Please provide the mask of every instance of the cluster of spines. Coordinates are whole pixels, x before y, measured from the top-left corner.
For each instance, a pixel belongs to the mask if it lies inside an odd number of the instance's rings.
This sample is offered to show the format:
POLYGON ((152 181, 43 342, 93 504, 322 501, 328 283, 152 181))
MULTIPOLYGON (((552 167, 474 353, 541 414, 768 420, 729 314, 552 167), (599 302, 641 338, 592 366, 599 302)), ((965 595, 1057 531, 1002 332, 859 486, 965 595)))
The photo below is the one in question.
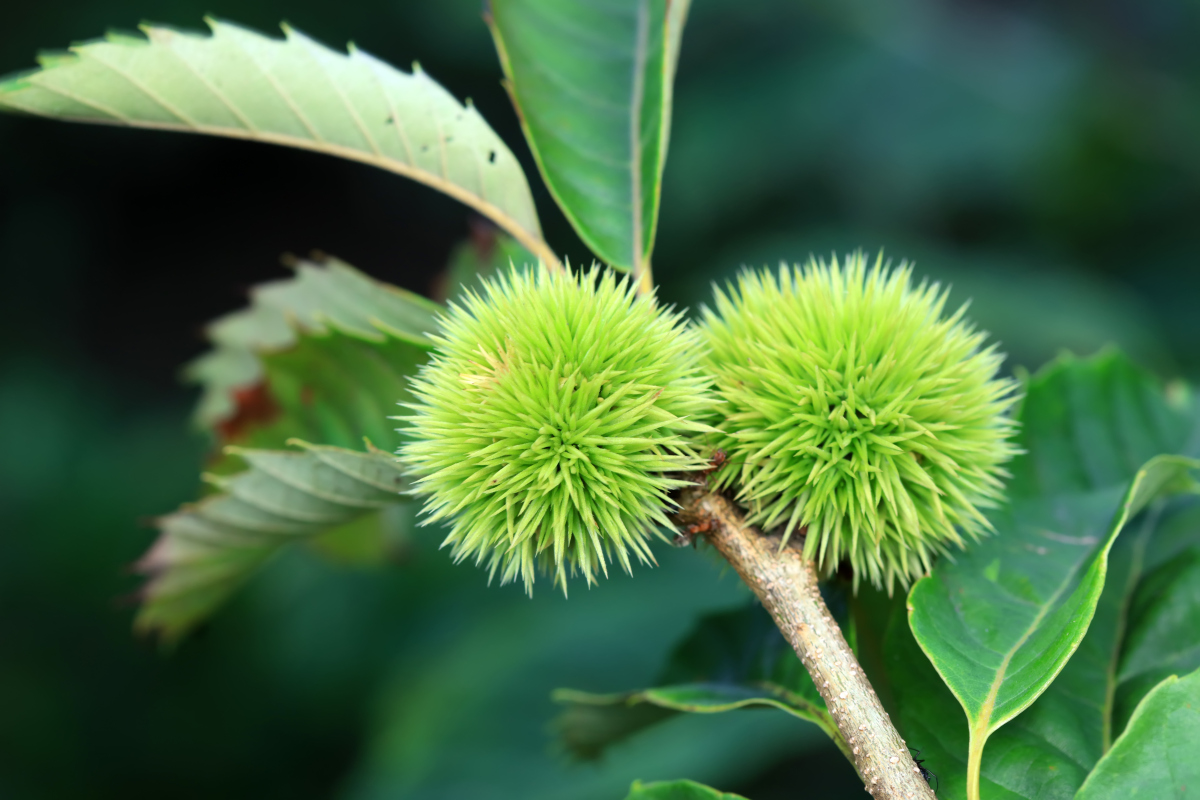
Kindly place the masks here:
POLYGON ((738 499, 750 508, 750 520, 768 529, 805 532, 805 554, 828 573, 849 561, 856 582, 865 576, 876 586, 905 584, 930 569, 932 556, 986 531, 988 524, 980 509, 994 505, 1001 493, 1004 463, 1014 454, 1010 408, 1016 397, 1016 383, 996 376, 1004 357, 964 320, 965 307, 943 319, 947 293, 936 284, 912 284, 911 268, 903 264, 894 269, 856 253, 842 264, 811 261, 806 266, 742 273, 735 287, 716 291, 715 309, 705 311, 704 337, 709 350, 706 362, 725 404, 719 443, 730 459, 714 476, 717 487, 736 489, 738 499))
POLYGON ((581 572, 590 584, 612 559, 629 571, 631 552, 638 561, 651 562, 648 538, 669 524, 670 492, 684 484, 679 475, 704 467, 692 444, 715 403, 700 364, 698 337, 678 313, 659 306, 653 297, 637 297, 629 283, 594 268, 584 274, 510 272, 484 284, 482 293, 468 291, 443 317, 435 355, 413 382, 414 401, 402 432, 410 438, 399 454, 416 478, 415 493, 425 497, 425 524, 446 521, 453 558, 483 563, 505 583, 520 578, 530 591, 538 569, 552 573, 565 592, 568 573, 581 572))

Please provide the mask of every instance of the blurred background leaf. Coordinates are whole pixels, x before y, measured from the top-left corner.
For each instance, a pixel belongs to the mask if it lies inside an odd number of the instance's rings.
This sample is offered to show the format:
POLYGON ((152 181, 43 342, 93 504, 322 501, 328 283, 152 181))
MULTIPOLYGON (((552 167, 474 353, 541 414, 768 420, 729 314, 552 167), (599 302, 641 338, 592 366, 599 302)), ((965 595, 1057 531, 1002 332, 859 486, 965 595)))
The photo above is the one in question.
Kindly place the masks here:
MULTIPOLYGON (((446 265, 477 222, 455 201, 368 167, 274 147, 0 117, 0 671, 0 796, 22 798, 448 797, 458 768, 470 782, 495 771, 490 797, 563 796, 623 797, 631 781, 692 777, 755 800, 790 797, 801 783, 817 797, 861 797, 853 772, 820 732, 764 710, 677 718, 620 746, 599 766, 567 766, 549 748, 550 689, 564 684, 604 693, 644 685, 697 613, 736 603, 735 583, 691 553, 663 553, 663 567, 562 599, 487 588, 478 570, 451 567, 431 530, 402 552, 410 568, 331 563, 300 550, 276 561, 208 627, 166 660, 129 633, 134 610, 113 604, 138 584, 122 572, 154 538, 136 522, 194 497, 204 446, 186 431, 196 392, 176 382, 178 368, 204 350, 204 323, 243 305, 246 287, 281 276, 280 253, 332 252, 372 276, 431 297, 447 291, 446 265), (479 686, 477 701, 445 721, 414 687, 437 684, 479 686), (544 649, 509 650, 494 669, 477 648, 508 636, 544 649)), ((1112 0, 1103 4, 849 0, 707 0, 693 5, 680 58, 654 268, 664 300, 693 306, 738 268, 857 247, 917 261, 918 272, 944 282, 1011 354, 1010 365, 1035 368, 1064 346, 1085 354, 1112 340, 1167 378, 1200 374, 1200 233, 1200 8, 1167 0, 1112 0)), ((331 47, 353 38, 362 49, 405 69, 415 58, 457 98, 470 97, 532 175, 537 174, 508 99, 478 0, 88 0, 16 0, 5 7, 0 73, 34 66, 33 52, 148 20, 197 29, 205 12, 268 31, 282 19, 331 47)), ((549 243, 577 263, 591 258, 542 186, 532 187, 549 243)), ((1147 574, 1195 545, 1196 524, 1150 543, 1147 574)), ((1142 695, 1133 659, 1128 666, 1130 701, 1142 695)), ((1192 579, 1162 572, 1157 579, 1185 591, 1192 579)), ((938 708, 932 689, 919 702, 938 708)))
POLYGON ((720 792, 709 787, 687 780, 648 783, 643 785, 640 781, 634 783, 626 800, 743 800, 739 796, 720 792))
MULTIPOLYGON (((849 749, 808 673, 767 612, 756 600, 745 606, 703 616, 673 649, 651 688, 612 694, 596 694, 573 689, 557 689, 552 698, 565 707, 553 725, 564 746, 574 755, 585 760, 599 759, 608 748, 651 726, 682 713, 712 714, 756 707, 773 707, 819 726, 849 758, 849 749)), ((856 638, 843 587, 831 583, 825 587, 826 599, 853 648, 856 638)))

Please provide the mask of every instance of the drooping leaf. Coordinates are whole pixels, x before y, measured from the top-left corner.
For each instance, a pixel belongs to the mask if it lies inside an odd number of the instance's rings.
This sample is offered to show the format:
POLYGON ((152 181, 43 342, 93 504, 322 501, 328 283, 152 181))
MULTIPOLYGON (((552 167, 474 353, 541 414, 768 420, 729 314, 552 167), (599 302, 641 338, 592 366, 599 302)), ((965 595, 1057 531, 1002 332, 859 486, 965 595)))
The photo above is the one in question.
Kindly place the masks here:
POLYGON ((1180 678, 1174 675, 1167 677, 1142 699, 1133 713, 1125 730, 1093 771, 1075 797, 1079 800, 1125 800, 1129 798, 1184 798, 1195 792, 1200 783, 1200 669, 1180 678))
POLYGON ((644 784, 639 781, 633 783, 625 800, 746 800, 739 795, 722 792, 689 780, 679 780, 675 781, 666 781, 644 784))
MULTIPOLYGON (((909 599, 913 633, 968 715, 972 746, 935 771, 952 786, 963 780, 972 758, 977 766, 989 736, 1016 715, 1029 708, 992 738, 982 762, 983 797, 1069 798, 1103 752, 1107 682, 1105 675, 1120 643, 1116 622, 1131 581, 1136 584, 1136 557, 1154 523, 1152 514, 1121 543, 1108 592, 1100 603, 1115 537, 1137 510, 1156 496, 1188 485, 1187 472, 1195 463, 1177 456, 1151 456, 1183 450, 1191 422, 1190 415, 1168 403, 1159 385, 1114 353, 1083 360, 1063 359, 1033 378, 1021 414, 1021 446, 1029 452, 1014 462, 1011 504, 990 516, 997 533, 915 585, 909 599)), ((923 714, 924 694, 893 680, 901 701, 901 722, 906 726, 927 725, 946 752, 953 752, 964 719, 923 714)))
MULTIPOLYGON (((433 346, 427 336, 435 327, 435 316, 442 307, 420 296, 373 279, 336 258, 328 257, 319 262, 300 260, 293 263, 294 276, 257 285, 250 290, 250 306, 221 317, 206 326, 205 333, 215 348, 185 366, 184 378, 201 386, 202 396, 196 411, 196 421, 202 428, 225 427, 224 440, 236 439, 248 422, 260 422, 269 417, 271 402, 260 394, 266 375, 261 356, 290 349, 301 335, 319 335, 333 331, 374 344, 393 339, 426 350, 433 346), (237 412, 252 415, 257 407, 258 418, 236 420, 237 412), (257 398, 259 406, 249 406, 257 398)), ((281 446, 286 438, 300 434, 292 430, 277 441, 260 446, 281 446)))
POLYGON ((206 394, 200 409, 225 442, 236 441, 211 464, 208 479, 218 493, 159 519, 160 537, 137 567, 151 578, 143 590, 144 605, 136 623, 140 629, 160 633, 164 640, 175 641, 207 616, 264 563, 288 544, 310 541, 319 551, 343 560, 370 562, 387 558, 408 520, 401 507, 410 501, 401 495, 400 469, 391 454, 400 441, 391 418, 409 395, 408 380, 427 357, 436 304, 373 280, 332 258, 320 264, 299 261, 295 277, 255 288, 250 308, 225 316, 208 328, 217 349, 192 365, 192 375, 204 382, 206 394), (307 453, 278 452, 280 448, 298 441, 307 453), (228 365, 249 365, 243 372, 228 365))
POLYGON ((640 268, 649 262, 657 224, 662 175, 667 151, 673 80, 688 3, 677 0, 620 0, 602 4, 581 4, 563 0, 491 0, 489 21, 512 96, 528 140, 549 189, 585 243, 604 261, 621 268, 640 268))
POLYGON ((0 109, 67 120, 209 134, 285 145, 330 154, 376 166, 430 185, 482 213, 550 264, 558 261, 544 242, 528 184, 516 158, 470 103, 464 106, 418 68, 408 75, 351 46, 347 55, 325 47, 284 25, 285 40, 272 39, 232 24, 208 19, 211 37, 147 24, 141 28, 146 38, 112 34, 105 39, 71 47, 68 54, 42 56, 40 69, 0 81, 0 109))
MULTIPOLYGON (((773 707, 816 724, 847 753, 848 749, 805 668, 764 609, 755 602, 741 609, 706 615, 672 652, 653 689, 611 694, 597 694, 562 688, 553 693, 553 700, 566 706, 554 725, 563 743, 577 758, 596 759, 610 746, 679 713, 718 713, 750 707, 773 707)), ((846 609, 841 595, 827 589, 836 609, 846 609)), ((854 643, 853 629, 844 614, 840 614, 846 633, 854 643)))
POLYGON ((372 449, 364 453, 296 441, 305 452, 234 450, 251 468, 231 477, 212 477, 221 492, 159 519, 160 537, 137 565, 137 571, 151 577, 142 593, 144 602, 135 624, 139 630, 159 633, 165 642, 174 642, 209 614, 250 575, 288 543, 328 531, 398 503, 403 484, 400 469, 390 454, 372 449))

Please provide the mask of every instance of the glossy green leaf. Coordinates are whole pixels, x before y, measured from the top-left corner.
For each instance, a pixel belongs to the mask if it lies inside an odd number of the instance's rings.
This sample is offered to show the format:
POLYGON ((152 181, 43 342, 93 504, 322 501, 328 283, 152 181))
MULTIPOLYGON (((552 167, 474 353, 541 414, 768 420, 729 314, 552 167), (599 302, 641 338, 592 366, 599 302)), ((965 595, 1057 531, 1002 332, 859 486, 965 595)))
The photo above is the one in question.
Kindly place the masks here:
POLYGON ((112 34, 105 39, 71 47, 69 53, 41 57, 42 68, 0 81, 0 109, 67 120, 210 134, 298 147, 362 162, 420 181, 459 200, 489 218, 551 264, 557 261, 544 243, 529 186, 516 158, 469 102, 464 106, 418 68, 407 74, 351 46, 347 54, 330 49, 284 25, 285 40, 272 39, 232 24, 208 19, 212 36, 147 25, 141 28, 146 38, 112 34))
MULTIPOLYGON (((557 689, 552 698, 566 707, 554 725, 564 746, 579 758, 597 759, 608 747, 679 713, 718 713, 752 707, 773 707, 818 725, 845 753, 849 750, 805 668, 763 608, 757 602, 740 609, 705 616, 671 654, 653 689, 601 695, 569 689, 557 689)), ((844 628, 854 642, 853 628, 842 614, 844 628)), ((839 594, 834 600, 834 609, 846 606, 839 594)))
POLYGON ((617 267, 642 269, 649 261, 655 235, 669 131, 673 79, 688 3, 668 0, 626 0, 584 4, 562 0, 491 0, 489 21, 513 99, 532 150, 548 187, 579 235, 598 257, 617 267))
POLYGON ((1080 800, 1126 800, 1131 797, 1160 799, 1189 797, 1200 787, 1200 670, 1180 678, 1173 675, 1166 678, 1144 697, 1133 713, 1125 730, 1093 771, 1076 796, 1080 800))
MULTIPOLYGON (((1068 798, 1103 752, 1110 675, 1120 640, 1118 625, 1125 601, 1139 577, 1138 559, 1156 519, 1151 515, 1120 542, 1107 592, 1101 596, 1109 570, 1109 552, 1126 521, 1153 497, 1188 485, 1187 472, 1195 463, 1173 455, 1153 458, 1138 470, 1138 460, 1183 449, 1192 421, 1184 409, 1171 406, 1158 384, 1113 353, 1086 360, 1064 359, 1033 378, 1022 412, 1021 444, 1029 453, 1015 462, 1011 505, 990 515, 998 534, 938 568, 914 588, 909 600, 913 633, 968 714, 976 766, 991 733, 1028 707, 1014 723, 993 738, 982 763, 983 797, 1068 798), (1061 669, 1063 674, 1039 700, 1061 669)), ((962 718, 933 722, 939 740, 950 750, 962 718)), ((920 716, 916 701, 901 710, 903 725, 920 716)), ((969 759, 942 769, 952 785, 969 759)))
MULTIPOLYGON (((927 769, 937 776, 938 796, 960 800, 966 796, 966 768, 968 757, 968 732, 961 706, 913 638, 903 597, 896 596, 883 640, 883 660, 894 704, 893 716, 906 743, 927 769)), ((1020 796, 991 783, 986 768, 982 780, 983 797, 999 800, 1017 800, 1020 796)))
POLYGON ((1110 731, 1109 741, 1124 730, 1136 707, 1153 687, 1172 674, 1181 675, 1200 669, 1200 544, 1182 552, 1147 575, 1138 585, 1128 604, 1127 619, 1119 659, 1111 676, 1110 731))
POLYGON ((216 350, 191 365, 189 374, 204 385, 200 419, 216 427, 222 442, 237 441, 212 463, 207 479, 217 493, 157 520, 160 536, 137 568, 151 577, 142 592, 144 603, 136 625, 173 642, 213 612, 229 595, 270 558, 294 542, 312 543, 322 553, 345 561, 370 562, 386 559, 408 527, 399 468, 391 454, 400 442, 392 417, 409 392, 407 380, 427 358, 437 305, 371 279, 332 258, 320 264, 299 261, 294 277, 254 288, 251 307, 223 317, 207 328, 216 350), (304 453, 278 451, 292 442, 306 448, 304 453))
POLYGON ((625 800, 746 800, 739 795, 722 792, 689 780, 680 780, 643 784, 639 781, 634 782, 625 800))
MULTIPOLYGON (((246 395, 267 378, 261 356, 293 348, 301 335, 325 335, 332 331, 375 345, 392 339, 425 350, 433 347, 427 335, 434 331, 439 305, 420 296, 373 279, 336 258, 327 257, 319 262, 300 260, 292 265, 296 273, 292 277, 260 284, 250 290, 250 306, 221 317, 206 326, 205 334, 215 347, 189 364, 183 372, 186 379, 201 386, 202 396, 195 414, 196 422, 206 430, 232 419, 238 410, 238 392, 246 395)), ((278 440, 261 446, 282 446, 285 439, 300 433, 292 430, 278 440)))

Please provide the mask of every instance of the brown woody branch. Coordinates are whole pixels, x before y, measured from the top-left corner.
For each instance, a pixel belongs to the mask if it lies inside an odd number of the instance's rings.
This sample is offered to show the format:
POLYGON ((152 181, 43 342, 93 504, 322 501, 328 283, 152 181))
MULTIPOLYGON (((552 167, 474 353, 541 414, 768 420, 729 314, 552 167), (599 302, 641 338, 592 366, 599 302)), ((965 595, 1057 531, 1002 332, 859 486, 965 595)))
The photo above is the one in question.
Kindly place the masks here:
POLYGON ((904 800, 935 797, 882 705, 822 597, 813 565, 803 557, 798 543, 780 548, 780 538, 767 535, 746 523, 736 506, 723 496, 698 485, 682 490, 677 518, 683 530, 691 534, 703 533, 759 598, 807 668, 852 753, 855 768, 869 793, 878 800, 904 800))

